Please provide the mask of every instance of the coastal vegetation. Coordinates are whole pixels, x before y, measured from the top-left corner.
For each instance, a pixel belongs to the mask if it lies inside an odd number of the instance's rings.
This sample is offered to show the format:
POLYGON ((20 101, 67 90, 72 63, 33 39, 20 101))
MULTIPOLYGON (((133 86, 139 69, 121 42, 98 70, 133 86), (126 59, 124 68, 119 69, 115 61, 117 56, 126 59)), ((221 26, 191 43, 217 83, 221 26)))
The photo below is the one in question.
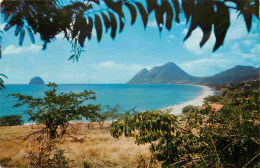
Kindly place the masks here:
POLYGON ((94 92, 85 90, 84 92, 80 93, 73 93, 73 92, 57 94, 57 84, 53 83, 50 83, 46 86, 50 87, 50 90, 45 92, 45 97, 41 98, 35 98, 31 96, 25 95, 19 93, 15 93, 8 96, 16 97, 19 101, 14 107, 19 107, 27 104, 28 110, 24 112, 29 115, 29 121, 33 121, 39 124, 43 124, 44 126, 42 130, 35 132, 36 133, 41 133, 45 134, 46 132, 48 138, 53 139, 61 137, 68 132, 66 132, 68 125, 69 121, 76 120, 81 120, 83 116, 87 120, 93 118, 97 116, 100 109, 100 105, 88 104, 83 104, 90 100, 95 100, 96 96, 94 92))
MULTIPOLYGON (((0 162, 1 166, 40 167, 38 166, 87 167, 255 167, 259 166, 259 133, 258 135, 260 117, 259 112, 259 78, 246 81, 218 86, 222 94, 213 96, 206 97, 202 108, 188 106, 188 112, 180 116, 175 116, 166 110, 160 110, 141 112, 137 112, 134 110, 128 111, 123 114, 119 115, 119 106, 104 109, 104 118, 97 114, 97 119, 89 122, 67 122, 67 134, 63 136, 49 137, 51 136, 28 136, 35 132, 39 131, 44 134, 41 130, 46 127, 45 123, 29 126, 0 127, 1 131, 0 138, 2 142, 0 146, 1 151, 5 151, 1 157, 0 162), (224 105, 221 109, 216 111, 211 105, 211 103, 224 105), (114 122, 106 121, 110 113, 110 119, 114 118, 114 122), (102 128, 98 121, 100 117, 103 123, 102 128)), ((61 132, 63 128, 59 127, 57 132, 61 132)))
MULTIPOLYGON (((213 76, 202 78, 191 76, 173 63, 168 63, 162 67, 156 67, 150 70, 144 69, 137 74, 129 83, 134 84, 157 84, 198 83, 208 85, 215 88, 221 94, 205 97, 203 106, 199 107, 189 106, 183 109, 183 115, 177 116, 171 114, 169 110, 158 110, 139 112, 133 109, 121 113, 119 105, 113 107, 97 105, 91 102, 96 99, 95 92, 85 90, 80 93, 58 93, 56 83, 49 83, 50 90, 45 92, 45 96, 41 98, 15 93, 10 95, 18 100, 14 107, 28 106, 25 112, 29 117, 29 121, 33 121, 37 124, 23 125, 22 117, 17 115, 0 117, 0 166, 11 167, 133 167, 259 167, 260 152, 260 143, 259 134, 260 126, 259 103, 259 79, 250 79, 259 77, 259 68, 238 66, 213 76), (222 106, 217 110, 213 108, 213 103, 222 106), (84 118, 87 122, 79 122, 84 118)), ((189 26, 184 40, 188 39, 197 28, 202 31, 202 38, 199 46, 203 47, 213 33, 216 37, 213 52, 222 46, 229 28, 231 11, 236 10, 243 17, 248 32, 250 32, 254 16, 259 22, 259 0, 238 1, 230 0, 203 0, 199 1, 185 0, 163 0, 159 2, 151 0, 138 1, 132 0, 82 0, 60 1, 56 0, 42 1, 33 1, 21 0, 15 1, 3 0, 1 4, 1 12, 5 20, 4 33, 14 28, 14 35, 18 37, 19 45, 23 45, 26 33, 34 45, 35 35, 39 35, 43 43, 42 49, 45 50, 50 42, 55 40, 58 35, 62 35, 72 46, 71 55, 68 60, 78 61, 88 40, 95 37, 99 43, 106 32, 110 32, 110 38, 115 39, 117 34, 122 32, 126 23, 126 11, 130 12, 131 26, 135 23, 138 15, 145 29, 148 24, 149 16, 153 14, 160 33, 164 29, 173 30, 173 22, 181 23, 181 12, 189 26)), ((0 73, 0 90, 5 88, 4 81, 5 75, 0 73)), ((44 84, 42 80, 38 79, 31 83, 44 84)), ((0 60, 1 58, 1 44, 2 34, 0 34, 0 60)))
POLYGON ((4 116, 0 117, 0 126, 10 126, 23 125, 24 121, 22 120, 22 116, 20 115, 6 115, 8 116, 4 116))
POLYGON ((259 88, 255 89, 250 87, 250 83, 254 83, 259 82, 259 79, 235 84, 233 85, 243 87, 240 89, 229 90, 230 85, 227 85, 221 89, 222 93, 217 99, 213 99, 215 103, 220 103, 225 106, 218 111, 214 110, 206 99, 212 100, 212 97, 205 99, 204 108, 199 109, 197 108, 180 118, 163 111, 149 111, 142 113, 127 116, 123 119, 116 122, 111 125, 111 135, 117 139, 123 135, 127 137, 135 137, 135 142, 139 145, 146 144, 150 144, 150 150, 152 154, 150 158, 152 160, 154 159, 162 163, 162 167, 255 167, 260 166, 258 162, 260 157, 259 148, 260 141, 259 136, 260 122, 259 107, 260 102, 259 97, 259 88))

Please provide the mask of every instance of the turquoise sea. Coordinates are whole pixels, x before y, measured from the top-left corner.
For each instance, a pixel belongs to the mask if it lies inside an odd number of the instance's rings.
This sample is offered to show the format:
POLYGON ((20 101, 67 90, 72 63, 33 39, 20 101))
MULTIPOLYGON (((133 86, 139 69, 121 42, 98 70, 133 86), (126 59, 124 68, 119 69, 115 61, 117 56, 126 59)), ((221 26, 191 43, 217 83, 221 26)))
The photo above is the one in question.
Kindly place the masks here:
MULTIPOLYGON (((60 84, 57 89, 59 93, 62 92, 67 92, 71 91, 79 93, 85 90, 91 90, 97 93, 97 99, 94 103, 105 105, 114 106, 119 104, 122 110, 128 110, 134 107, 138 110, 142 111, 147 110, 160 109, 168 107, 176 104, 180 104, 186 101, 193 100, 196 96, 200 95, 203 89, 201 87, 188 85, 139 85, 117 84, 60 84)), ((11 85, 6 85, 6 89, 0 92, 0 116, 9 115, 22 115, 25 122, 28 122, 27 117, 23 112, 28 108, 25 106, 17 108, 11 107, 16 103, 16 99, 12 97, 7 97, 8 94, 21 92, 21 94, 30 95, 36 97, 43 97, 46 90, 48 90, 48 87, 41 85, 13 85, 9 84, 11 85)))

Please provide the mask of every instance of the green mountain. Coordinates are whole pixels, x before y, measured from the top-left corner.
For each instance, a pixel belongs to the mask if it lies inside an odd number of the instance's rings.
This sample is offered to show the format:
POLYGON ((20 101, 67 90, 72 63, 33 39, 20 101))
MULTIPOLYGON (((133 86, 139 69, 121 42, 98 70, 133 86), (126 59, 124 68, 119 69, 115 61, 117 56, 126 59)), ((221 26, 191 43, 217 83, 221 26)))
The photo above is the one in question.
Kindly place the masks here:
POLYGON ((184 83, 193 82, 197 80, 197 78, 190 75, 184 71, 178 66, 174 63, 170 62, 163 65, 154 67, 149 71, 146 69, 144 69, 137 73, 128 83, 129 84, 175 84, 180 83, 178 84, 184 83))
POLYGON ((260 68, 256 68, 251 66, 245 66, 237 65, 237 66, 217 74, 213 76, 207 77, 205 77, 200 80, 201 82, 212 83, 229 83, 238 82, 254 78, 259 78, 259 76, 260 68))
POLYGON ((198 84, 207 83, 230 83, 255 78, 259 78, 259 68, 257 68, 249 66, 243 66, 239 65, 231 69, 224 71, 213 76, 205 77, 196 77, 189 74, 183 70, 177 65, 174 63, 170 62, 163 65, 154 67, 149 71, 145 68, 140 71, 128 82, 126 83, 131 84, 185 84, 194 83, 198 84))
POLYGON ((35 77, 34 77, 30 80, 29 84, 36 85, 44 85, 44 82, 42 78, 37 76, 35 77))

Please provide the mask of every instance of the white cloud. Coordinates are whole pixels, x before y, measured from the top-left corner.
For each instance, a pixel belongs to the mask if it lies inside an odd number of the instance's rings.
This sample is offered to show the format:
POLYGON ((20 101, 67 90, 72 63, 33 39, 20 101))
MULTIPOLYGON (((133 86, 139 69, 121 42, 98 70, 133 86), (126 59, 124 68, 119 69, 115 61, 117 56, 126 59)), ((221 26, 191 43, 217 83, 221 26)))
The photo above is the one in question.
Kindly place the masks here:
POLYGON ((149 21, 147 25, 149 27, 151 27, 156 28, 157 26, 157 24, 155 20, 153 21, 149 21))
POLYGON ((181 64, 180 65, 181 68, 192 75, 199 76, 203 76, 212 75, 216 73, 216 72, 220 72, 222 70, 227 69, 227 68, 231 62, 230 60, 224 59, 206 58, 204 59, 200 59, 193 61, 188 61, 181 64), (216 71, 207 72, 210 70, 214 70, 216 71))
MULTIPOLYGON (((4 24, 0 24, 0 29, 2 32, 4 28, 6 24, 7 23, 2 23, 4 24)), ((2 0, 0 0, 0 1, 1 1, 2 0)))
POLYGON ((250 46, 254 43, 252 42, 254 41, 247 39, 242 42, 242 43, 248 46, 250 46))
MULTIPOLYGON (((184 47, 192 53, 196 54, 197 55, 204 53, 210 53, 213 48, 213 47, 215 43, 215 37, 213 33, 214 32, 212 32, 210 37, 208 41, 206 42, 202 48, 201 49, 199 45, 202 39, 203 35, 203 33, 201 29, 197 28, 197 29, 193 31, 191 35, 184 43, 184 47)), ((188 30, 186 29, 184 29, 181 33, 186 35, 186 34, 188 30)))
POLYGON ((27 52, 32 52, 34 53, 40 51, 42 47, 37 45, 32 44, 30 47, 19 47, 12 45, 7 46, 4 50, 3 53, 4 54, 6 55, 11 54, 21 54, 27 52))
POLYGON ((114 67, 115 65, 116 64, 112 61, 108 61, 106 62, 102 62, 97 65, 99 67, 105 68, 110 67, 114 67))
POLYGON ((182 25, 186 24, 186 21, 182 21, 181 23, 180 21, 180 25, 182 25))
POLYGON ((65 35, 63 32, 58 34, 55 36, 57 39, 62 39, 66 36, 65 35))
POLYGON ((128 71, 133 71, 135 72, 140 70, 144 68, 149 68, 152 66, 148 66, 136 64, 128 64, 130 65, 124 64, 119 64, 112 61, 107 61, 105 62, 101 62, 97 64, 93 64, 92 67, 97 69, 98 67, 98 69, 102 68, 107 70, 111 70, 128 71))
POLYGON ((231 13, 230 22, 231 22, 230 26, 227 32, 226 39, 225 39, 226 41, 231 40, 233 40, 243 38, 247 36, 247 32, 245 24, 243 18, 243 17, 241 14, 238 18, 238 13, 232 12, 231 13))
POLYGON ((255 23, 252 24, 250 33, 247 32, 247 30, 245 22, 243 16, 236 12, 232 11, 230 21, 231 19, 231 24, 228 30, 226 37, 226 41, 239 39, 247 37, 255 38, 259 36, 258 25, 255 23), (253 33, 253 32, 257 32, 258 33, 253 33))
MULTIPOLYGON (((239 57, 239 56, 243 58, 254 58, 258 55, 260 55, 260 44, 257 44, 252 47, 249 52, 243 52, 240 47, 240 43, 236 42, 230 47, 231 49, 230 53, 236 56, 237 60, 239 57)), ((252 41, 250 40, 248 41, 246 40, 242 42, 244 44, 252 46, 250 45, 252 45, 252 41)))
POLYGON ((166 38, 168 39, 172 39, 177 38, 173 35, 170 35, 166 38))

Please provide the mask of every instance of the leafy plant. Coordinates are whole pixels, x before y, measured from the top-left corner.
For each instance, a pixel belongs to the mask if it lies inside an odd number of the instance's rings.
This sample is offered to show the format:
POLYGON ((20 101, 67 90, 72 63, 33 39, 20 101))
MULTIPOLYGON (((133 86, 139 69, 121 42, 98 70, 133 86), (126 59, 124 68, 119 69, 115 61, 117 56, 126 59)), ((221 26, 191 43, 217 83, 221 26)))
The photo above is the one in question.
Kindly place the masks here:
POLYGON ((0 126, 11 126, 22 125, 24 121, 22 120, 22 116, 20 115, 6 115, 8 116, 4 116, 0 117, 0 126))
POLYGON ((2 74, 0 74, 0 90, 2 90, 6 87, 4 85, 4 79, 3 81, 2 77, 8 78, 6 75, 2 74))
POLYGON ((87 119, 93 118, 98 115, 97 111, 100 110, 100 105, 89 104, 85 105, 86 101, 91 100, 95 100, 96 96, 94 92, 85 90, 81 93, 73 93, 73 92, 57 94, 57 89, 56 91, 57 85, 54 83, 49 83, 47 86, 51 88, 51 90, 45 92, 45 97, 41 98, 34 98, 34 97, 17 93, 9 95, 15 97, 20 101, 13 107, 19 107, 27 104, 28 110, 24 112, 29 115, 29 120, 36 121, 37 123, 41 123, 45 126, 43 131, 47 133, 50 138, 62 137, 66 133, 66 129, 69 121, 74 120, 79 120, 83 117, 87 119), (58 132, 58 128, 62 129, 58 132))
POLYGON ((63 167, 66 168, 73 166, 73 160, 71 160, 65 157, 64 155, 64 151, 62 150, 58 150, 55 145, 53 141, 46 141, 41 144, 38 151, 32 151, 29 155, 29 167, 40 168, 46 167, 57 168, 63 167))
POLYGON ((250 31, 252 23, 252 19, 255 15, 259 20, 259 0, 249 0, 241 1, 227 0, 223 1, 219 0, 202 0, 198 1, 192 0, 183 0, 179 2, 178 0, 164 0, 159 3, 154 0, 146 0, 141 2, 129 0, 95 0, 61 1, 54 0, 44 1, 28 1, 24 0, 14 1, 4 0, 1 4, 1 12, 5 17, 6 24, 4 31, 10 30, 10 28, 15 27, 15 36, 19 36, 19 45, 22 45, 26 32, 28 33, 32 43, 35 43, 34 34, 39 33, 44 44, 42 49, 46 49, 48 43, 55 39, 56 35, 60 33, 64 33, 64 38, 74 45, 73 54, 69 59, 78 60, 86 39, 90 40, 94 29, 97 33, 97 39, 99 42, 102 38, 103 32, 107 33, 110 28, 110 38, 115 39, 117 33, 121 33, 126 23, 125 12, 125 8, 129 10, 131 15, 131 24, 135 24, 138 13, 140 13, 144 27, 147 27, 149 15, 154 13, 159 32, 165 27, 167 30, 171 30, 173 26, 173 21, 180 24, 180 13, 183 12, 186 19, 186 23, 190 22, 190 27, 184 40, 188 39, 193 31, 197 28, 201 29, 203 33, 203 37, 200 43, 201 48, 207 42, 214 27, 214 33, 216 38, 216 42, 213 51, 217 50, 224 42, 225 37, 230 24, 230 9, 235 9, 244 17, 248 32, 250 31))
POLYGON ((185 114, 190 112, 194 110, 195 107, 193 105, 189 105, 185 107, 182 109, 182 114, 185 114))
POLYGON ((135 141, 138 145, 150 143, 150 149, 152 153, 152 157, 161 162, 163 167, 253 167, 257 165, 260 158, 259 147, 260 142, 259 135, 259 131, 260 127, 259 122, 259 92, 251 92, 250 97, 244 97, 241 91, 234 90, 227 93, 221 97, 221 102, 225 102, 225 106, 219 111, 214 111, 206 100, 204 106, 205 108, 201 110, 196 109, 193 113, 189 113, 180 120, 175 116, 163 111, 149 111, 133 115, 127 116, 121 120, 114 122, 111 126, 111 136, 118 138, 123 135, 127 137, 134 137, 135 141))

